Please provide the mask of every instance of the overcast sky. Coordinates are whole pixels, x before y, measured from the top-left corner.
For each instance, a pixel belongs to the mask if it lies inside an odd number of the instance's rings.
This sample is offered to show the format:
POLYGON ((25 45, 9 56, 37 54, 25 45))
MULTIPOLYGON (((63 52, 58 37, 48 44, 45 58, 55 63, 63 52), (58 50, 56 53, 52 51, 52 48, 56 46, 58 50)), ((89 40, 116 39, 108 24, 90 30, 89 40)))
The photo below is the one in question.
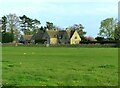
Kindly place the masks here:
POLYGON ((86 37, 87 36, 91 36, 96 37, 99 31, 100 23, 100 22, 106 18, 112 17, 117 18, 118 18, 118 1, 120 0, 0 0, 0 17, 1 17, 10 13, 14 13, 19 16, 26 15, 29 17, 34 19, 35 18, 41 21, 42 25, 45 25, 46 21, 49 21, 54 23, 54 24, 63 28, 65 28, 69 26, 71 26, 74 24, 78 24, 80 23, 86 28, 84 29, 87 33, 86 37))

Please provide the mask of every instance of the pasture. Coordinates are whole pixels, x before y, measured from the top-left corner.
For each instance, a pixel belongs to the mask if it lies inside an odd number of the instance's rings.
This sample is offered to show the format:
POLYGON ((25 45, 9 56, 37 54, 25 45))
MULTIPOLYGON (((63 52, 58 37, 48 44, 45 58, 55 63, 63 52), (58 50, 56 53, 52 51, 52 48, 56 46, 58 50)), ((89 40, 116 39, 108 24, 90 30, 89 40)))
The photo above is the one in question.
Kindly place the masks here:
POLYGON ((4 46, 2 49, 2 62, 3 82, 2 80, 3 85, 10 86, 114 86, 118 85, 118 49, 116 48, 83 48, 57 47, 16 47, 4 46))

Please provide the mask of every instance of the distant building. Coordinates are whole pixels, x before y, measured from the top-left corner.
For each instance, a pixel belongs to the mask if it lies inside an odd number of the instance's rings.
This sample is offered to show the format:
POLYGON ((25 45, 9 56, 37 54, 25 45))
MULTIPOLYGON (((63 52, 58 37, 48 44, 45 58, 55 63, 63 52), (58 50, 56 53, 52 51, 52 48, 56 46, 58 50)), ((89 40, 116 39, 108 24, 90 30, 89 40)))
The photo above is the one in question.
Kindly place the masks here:
POLYGON ((23 43, 32 43, 33 41, 33 37, 32 39, 33 35, 22 35, 20 38, 20 42, 23 43))
POLYGON ((69 30, 59 30, 61 31, 55 30, 47 30, 44 32, 40 31, 37 33, 33 35, 25 35, 21 36, 20 41, 23 41, 25 43, 29 43, 34 42, 35 44, 37 40, 38 41, 45 44, 79 44, 81 40, 81 39, 77 31, 69 30))
POLYGON ((55 31, 57 30, 49 30, 47 31, 46 31, 43 37, 43 39, 45 39, 47 44, 79 44, 81 40, 81 39, 77 31, 67 30, 55 31))

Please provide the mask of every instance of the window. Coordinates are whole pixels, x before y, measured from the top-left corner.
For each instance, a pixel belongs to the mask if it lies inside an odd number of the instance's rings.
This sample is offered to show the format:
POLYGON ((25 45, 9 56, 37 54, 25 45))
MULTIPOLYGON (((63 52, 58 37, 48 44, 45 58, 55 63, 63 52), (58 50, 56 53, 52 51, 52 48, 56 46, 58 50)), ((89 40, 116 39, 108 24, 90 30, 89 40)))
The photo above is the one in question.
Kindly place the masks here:
POLYGON ((57 35, 54 35, 54 37, 57 37, 57 35))
POLYGON ((74 38, 77 39, 77 36, 74 38))
POLYGON ((73 43, 78 44, 78 42, 76 41, 73 43))

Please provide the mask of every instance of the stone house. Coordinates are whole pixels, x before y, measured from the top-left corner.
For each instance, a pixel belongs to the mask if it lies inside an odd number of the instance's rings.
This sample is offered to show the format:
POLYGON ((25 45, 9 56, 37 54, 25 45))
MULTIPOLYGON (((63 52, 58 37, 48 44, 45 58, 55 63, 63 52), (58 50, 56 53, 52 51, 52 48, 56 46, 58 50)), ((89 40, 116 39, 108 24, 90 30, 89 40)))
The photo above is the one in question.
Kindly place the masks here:
POLYGON ((20 38, 20 42, 23 43, 30 43, 34 42, 33 35, 22 35, 20 38))
POLYGON ((44 39, 46 40, 46 44, 79 44, 81 40, 81 39, 77 31, 65 30, 58 31, 54 30, 48 30, 44 33, 43 38, 44 39))
POLYGON ((25 40, 24 41, 29 43, 30 42, 34 42, 32 41, 36 42, 34 41, 39 40, 43 41, 41 40, 45 41, 41 43, 48 44, 79 44, 81 40, 81 39, 77 31, 67 30, 59 30, 61 31, 55 30, 47 30, 44 32, 39 31, 39 32, 33 35, 25 35, 21 38, 24 38, 21 40, 25 40))

